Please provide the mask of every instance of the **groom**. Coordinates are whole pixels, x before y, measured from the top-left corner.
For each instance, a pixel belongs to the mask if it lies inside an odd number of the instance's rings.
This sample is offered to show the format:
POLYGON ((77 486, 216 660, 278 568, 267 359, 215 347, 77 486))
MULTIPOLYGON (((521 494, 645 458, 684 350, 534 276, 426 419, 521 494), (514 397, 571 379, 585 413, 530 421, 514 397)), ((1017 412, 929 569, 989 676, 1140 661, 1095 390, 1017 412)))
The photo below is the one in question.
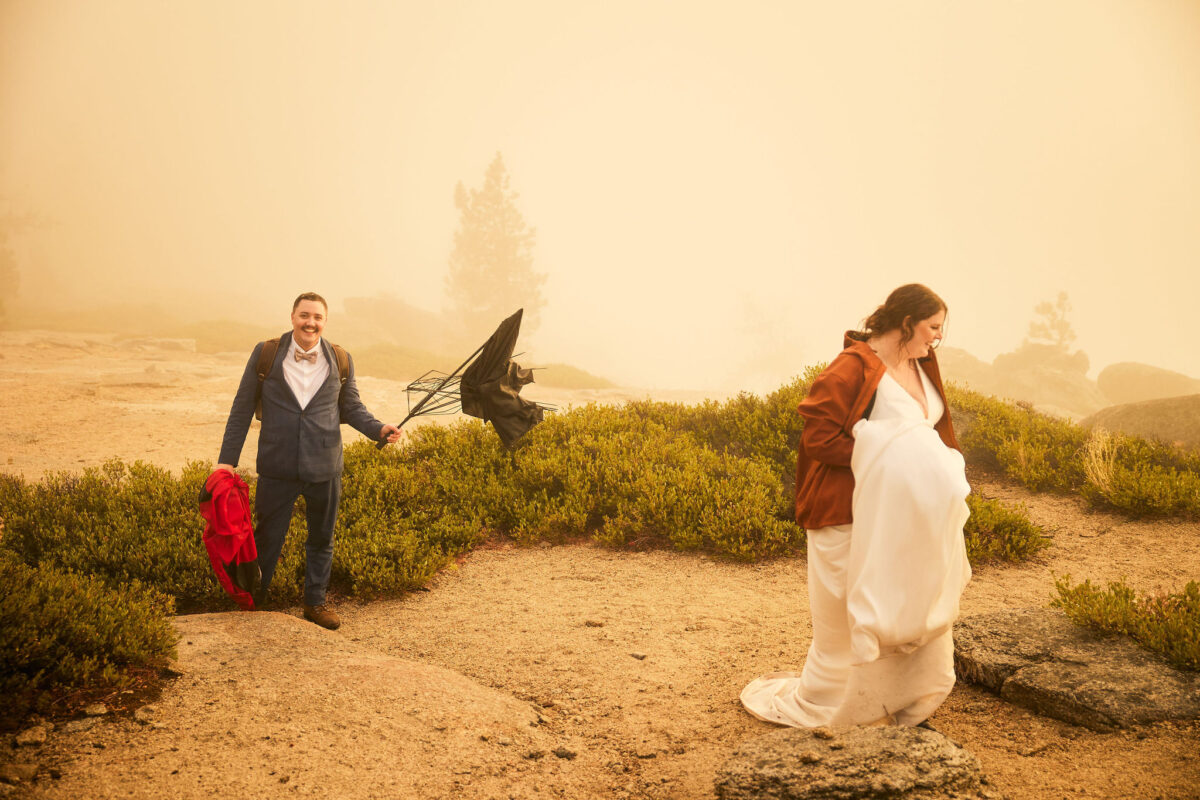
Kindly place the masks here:
POLYGON ((325 603, 333 557, 333 533, 340 498, 343 461, 340 421, 344 421, 370 439, 394 442, 400 438, 400 429, 374 418, 360 400, 349 354, 321 338, 328 316, 326 300, 314 293, 303 293, 295 300, 291 317, 292 330, 276 340, 258 343, 250 356, 228 418, 217 468, 234 472, 256 407, 261 406, 261 427, 258 445, 255 542, 262 574, 260 592, 255 598, 255 607, 261 607, 281 553, 296 499, 304 495, 308 530, 303 612, 306 619, 331 630, 340 626, 340 617, 325 603), (277 348, 273 358, 262 358, 264 348, 277 348))

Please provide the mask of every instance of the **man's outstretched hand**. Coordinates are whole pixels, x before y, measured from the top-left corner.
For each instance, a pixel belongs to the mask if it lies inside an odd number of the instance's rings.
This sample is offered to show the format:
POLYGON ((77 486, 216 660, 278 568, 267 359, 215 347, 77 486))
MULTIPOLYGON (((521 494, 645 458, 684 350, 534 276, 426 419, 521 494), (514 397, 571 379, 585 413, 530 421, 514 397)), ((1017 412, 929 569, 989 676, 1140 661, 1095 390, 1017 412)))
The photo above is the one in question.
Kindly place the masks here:
POLYGON ((402 430, 397 426, 390 424, 385 424, 381 429, 379 436, 379 440, 391 443, 395 443, 402 437, 402 430))
POLYGON ((221 463, 216 465, 215 470, 226 470, 232 473, 236 474, 236 469, 233 465, 221 463))

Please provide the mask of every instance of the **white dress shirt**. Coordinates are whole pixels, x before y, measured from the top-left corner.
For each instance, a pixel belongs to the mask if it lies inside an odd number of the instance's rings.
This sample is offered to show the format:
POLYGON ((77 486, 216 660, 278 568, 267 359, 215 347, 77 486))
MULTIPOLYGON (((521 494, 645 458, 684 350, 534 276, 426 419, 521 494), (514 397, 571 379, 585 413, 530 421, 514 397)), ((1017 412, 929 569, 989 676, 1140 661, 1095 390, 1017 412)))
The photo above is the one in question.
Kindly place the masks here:
POLYGON ((300 348, 293 337, 288 351, 283 360, 283 370, 285 379, 294 394, 301 409, 305 408, 330 374, 330 365, 321 348, 320 338, 308 352, 300 348), (315 363, 305 360, 297 361, 295 357, 296 352, 305 353, 317 352, 315 363))

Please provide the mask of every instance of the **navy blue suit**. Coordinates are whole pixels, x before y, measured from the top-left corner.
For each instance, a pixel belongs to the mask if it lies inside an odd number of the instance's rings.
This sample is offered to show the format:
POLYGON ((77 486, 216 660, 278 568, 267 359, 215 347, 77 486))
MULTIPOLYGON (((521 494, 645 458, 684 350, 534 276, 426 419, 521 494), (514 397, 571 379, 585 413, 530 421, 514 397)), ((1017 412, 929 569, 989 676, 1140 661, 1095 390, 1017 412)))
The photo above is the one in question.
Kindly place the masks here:
MULTIPOLYGON (((262 387, 262 418, 257 457, 256 524, 255 537, 262 574, 261 593, 266 593, 283 546, 295 501, 301 495, 305 496, 308 531, 304 603, 316 606, 324 602, 332 564, 333 534, 340 494, 343 461, 340 419, 373 440, 377 440, 384 423, 373 417, 361 402, 355 382, 353 360, 349 358, 349 376, 342 388, 332 346, 322 337, 321 350, 330 367, 328 376, 306 407, 302 409, 285 378, 282 364, 291 347, 292 333, 282 335, 273 366, 262 387)), ((259 343, 251 354, 231 408, 218 462, 237 466, 255 408, 258 360, 263 345, 259 343)))

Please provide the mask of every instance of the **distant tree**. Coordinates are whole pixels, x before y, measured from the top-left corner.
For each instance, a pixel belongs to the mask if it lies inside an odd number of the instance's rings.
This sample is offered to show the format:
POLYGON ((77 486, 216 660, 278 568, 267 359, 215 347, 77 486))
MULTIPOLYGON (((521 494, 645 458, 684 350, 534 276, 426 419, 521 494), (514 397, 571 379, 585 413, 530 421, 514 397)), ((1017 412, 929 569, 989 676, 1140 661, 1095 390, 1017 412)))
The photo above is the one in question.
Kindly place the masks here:
POLYGON ((501 156, 498 152, 486 171, 482 188, 467 190, 460 181, 455 188, 455 204, 460 213, 459 226, 455 233, 446 282, 447 293, 466 326, 482 331, 489 328, 519 308, 524 308, 523 329, 530 332, 537 326, 540 309, 545 305, 540 288, 546 279, 546 275, 533 270, 534 229, 528 226, 515 204, 518 194, 510 188, 510 181, 501 156))
POLYGON ((1034 307, 1035 318, 1030 324, 1027 341, 1037 344, 1047 344, 1065 352, 1077 337, 1066 317, 1071 308, 1067 293, 1060 291, 1055 302, 1042 302, 1034 307))

